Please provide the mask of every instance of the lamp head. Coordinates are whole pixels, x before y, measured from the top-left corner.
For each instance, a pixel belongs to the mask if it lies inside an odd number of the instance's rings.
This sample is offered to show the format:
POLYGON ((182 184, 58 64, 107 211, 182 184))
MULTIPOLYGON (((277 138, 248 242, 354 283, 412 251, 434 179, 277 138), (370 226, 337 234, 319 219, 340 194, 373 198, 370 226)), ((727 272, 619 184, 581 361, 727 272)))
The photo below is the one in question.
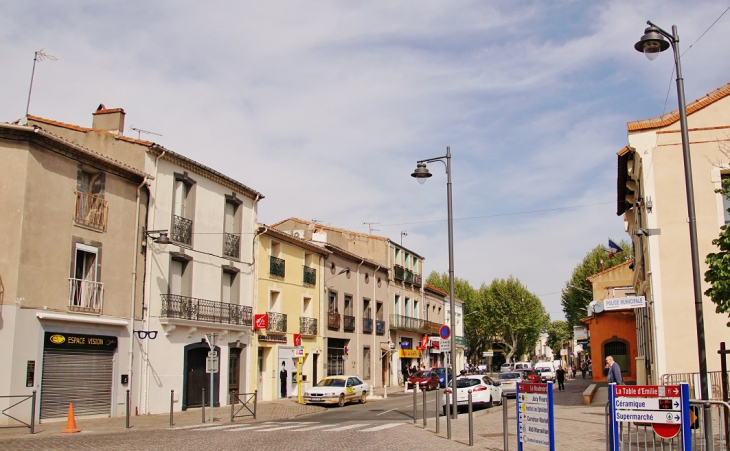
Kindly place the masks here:
POLYGON ((649 60, 652 61, 657 58, 659 53, 668 49, 670 45, 659 31, 658 27, 651 26, 645 29, 645 34, 634 46, 637 51, 644 53, 649 60))
POLYGON ((417 163, 417 167, 411 175, 412 177, 416 178, 419 183, 421 184, 425 183, 426 179, 432 176, 432 175, 427 168, 425 163, 417 163))
POLYGON ((154 241, 159 244, 163 246, 167 245, 171 243, 171 241, 168 236, 168 232, 164 231, 159 233, 159 237, 157 237, 154 241))

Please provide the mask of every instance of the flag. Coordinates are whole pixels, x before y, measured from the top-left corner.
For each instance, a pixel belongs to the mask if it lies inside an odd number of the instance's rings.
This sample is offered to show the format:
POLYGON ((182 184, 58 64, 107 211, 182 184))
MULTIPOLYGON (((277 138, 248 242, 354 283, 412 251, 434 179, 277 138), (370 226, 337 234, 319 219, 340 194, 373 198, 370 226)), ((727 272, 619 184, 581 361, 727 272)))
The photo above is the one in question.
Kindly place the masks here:
POLYGON ((613 257, 616 253, 621 252, 624 250, 619 246, 610 239, 608 241, 609 254, 609 258, 613 257))

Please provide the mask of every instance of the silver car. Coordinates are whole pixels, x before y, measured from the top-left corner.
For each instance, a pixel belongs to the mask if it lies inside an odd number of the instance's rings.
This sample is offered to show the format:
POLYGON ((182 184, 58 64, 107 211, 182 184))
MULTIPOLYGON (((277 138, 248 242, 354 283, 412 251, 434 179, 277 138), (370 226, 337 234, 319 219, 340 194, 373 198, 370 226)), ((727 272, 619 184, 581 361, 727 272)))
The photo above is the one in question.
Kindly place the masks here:
POLYGON ((507 397, 512 396, 516 396, 517 383, 529 382, 521 372, 509 372, 505 373, 501 373, 498 377, 498 382, 501 382, 502 391, 507 397))

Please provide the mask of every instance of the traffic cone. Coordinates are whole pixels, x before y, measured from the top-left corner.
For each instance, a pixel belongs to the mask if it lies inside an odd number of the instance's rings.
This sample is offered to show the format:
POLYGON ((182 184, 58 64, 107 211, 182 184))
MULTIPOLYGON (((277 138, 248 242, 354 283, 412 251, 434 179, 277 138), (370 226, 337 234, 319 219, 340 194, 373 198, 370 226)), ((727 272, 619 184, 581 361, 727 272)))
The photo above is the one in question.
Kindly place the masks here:
POLYGON ((77 429, 74 414, 73 408, 73 404, 70 402, 68 413, 67 424, 66 429, 59 432, 64 433, 72 433, 81 432, 81 430, 77 429))

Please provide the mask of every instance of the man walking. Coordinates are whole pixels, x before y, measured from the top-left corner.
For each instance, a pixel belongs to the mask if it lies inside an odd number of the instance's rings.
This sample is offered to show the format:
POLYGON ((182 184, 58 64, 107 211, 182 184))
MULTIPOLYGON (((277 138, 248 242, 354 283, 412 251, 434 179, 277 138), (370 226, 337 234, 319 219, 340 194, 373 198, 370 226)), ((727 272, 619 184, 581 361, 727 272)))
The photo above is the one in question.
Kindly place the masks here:
POLYGON ((558 387, 559 391, 564 391, 565 389, 564 385, 565 375, 566 373, 562 366, 561 366, 557 369, 556 373, 556 377, 558 382, 558 387))
POLYGON ((582 378, 585 379, 587 370, 587 362, 584 360, 583 360, 580 366, 581 371, 582 375, 582 378))
POLYGON ((623 382, 622 379, 621 370, 619 364, 615 362, 612 356, 608 356, 606 359, 606 365, 605 367, 608 371, 608 383, 615 383, 621 386, 623 382))

